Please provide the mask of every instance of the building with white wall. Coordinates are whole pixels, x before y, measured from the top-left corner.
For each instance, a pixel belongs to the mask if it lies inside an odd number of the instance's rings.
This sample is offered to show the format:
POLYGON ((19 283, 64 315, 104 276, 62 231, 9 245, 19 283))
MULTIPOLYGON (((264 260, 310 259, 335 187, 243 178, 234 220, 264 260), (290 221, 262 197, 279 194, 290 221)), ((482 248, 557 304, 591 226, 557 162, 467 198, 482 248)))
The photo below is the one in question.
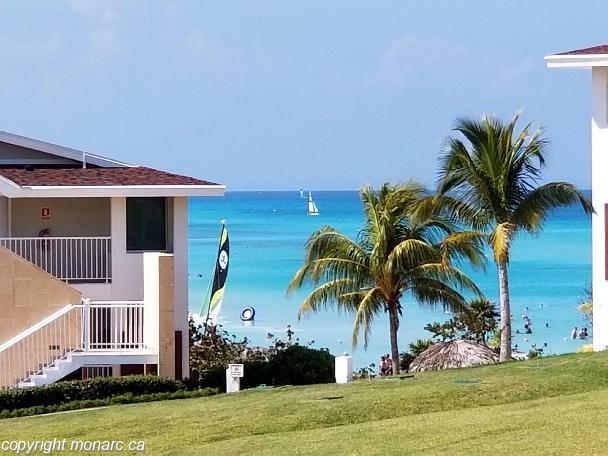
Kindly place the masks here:
POLYGON ((176 377, 188 376, 188 196, 222 196, 225 189, 223 185, 140 166, 135 166, 104 157, 0 131, 0 387, 44 384, 69 376, 116 375, 147 372, 176 377))
POLYGON ((608 346, 608 278, 608 180, 605 173, 608 168, 608 44, 593 47, 575 50, 546 56, 545 61, 549 68, 584 69, 591 71, 591 99, 592 103, 591 122, 592 184, 592 200, 595 213, 592 217, 592 260, 593 270, 592 274, 593 294, 593 350, 605 350, 608 346))

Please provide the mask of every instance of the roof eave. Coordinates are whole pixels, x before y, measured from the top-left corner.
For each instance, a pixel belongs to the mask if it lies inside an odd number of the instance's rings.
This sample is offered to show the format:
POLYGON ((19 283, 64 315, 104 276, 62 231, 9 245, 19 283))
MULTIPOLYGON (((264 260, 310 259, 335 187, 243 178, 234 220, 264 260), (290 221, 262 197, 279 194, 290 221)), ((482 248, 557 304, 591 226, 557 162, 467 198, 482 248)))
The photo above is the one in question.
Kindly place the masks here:
POLYGON ((593 67, 608 67, 608 54, 556 54, 554 55, 548 55, 544 57, 546 63, 548 68, 560 68, 583 69, 589 69, 593 67))
POLYGON ((126 185, 84 186, 23 186, 10 195, 5 195, 11 198, 67 198, 90 197, 168 197, 223 196, 225 192, 226 186, 217 184, 215 185, 126 185))
POLYGON ((110 158, 95 154, 88 153, 80 150, 58 145, 44 141, 15 134, 4 131, 0 131, 0 142, 11 144, 17 146, 35 150, 45 153, 77 161, 81 161, 84 156, 87 163, 103 167, 131 167, 133 165, 110 158))

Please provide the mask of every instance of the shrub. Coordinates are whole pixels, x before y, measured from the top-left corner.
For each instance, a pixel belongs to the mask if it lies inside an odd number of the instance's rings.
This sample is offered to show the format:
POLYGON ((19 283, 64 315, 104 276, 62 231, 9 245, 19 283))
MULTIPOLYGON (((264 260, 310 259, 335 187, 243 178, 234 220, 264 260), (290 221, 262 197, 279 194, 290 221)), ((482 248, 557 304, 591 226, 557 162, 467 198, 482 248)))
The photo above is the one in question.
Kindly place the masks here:
POLYGON ((404 352, 400 354, 400 371, 405 372, 409 372, 409 368, 411 364, 415 358, 415 356, 407 352, 404 352))
POLYGON ((225 371, 229 363, 244 363, 245 376, 241 381, 241 388, 251 388, 263 384, 275 386, 284 385, 299 385, 334 382, 334 357, 325 349, 315 349, 299 345, 292 340, 293 332, 288 325, 285 340, 279 340, 269 333, 267 338, 273 342, 267 349, 251 348, 246 338, 240 340, 219 327, 212 330, 205 334, 203 327, 190 319, 190 379, 185 381, 188 388, 201 387, 213 387, 225 392, 225 371))
POLYGON ((417 340, 409 344, 409 353, 414 357, 418 356, 427 349, 434 344, 434 341, 430 339, 417 339, 417 340))
POLYGON ((206 389, 191 391, 179 390, 174 392, 156 393, 142 395, 138 396, 130 393, 109 398, 91 400, 91 399, 77 401, 78 400, 60 404, 22 408, 14 410, 4 410, 0 411, 0 419, 34 415, 95 407, 111 405, 137 403, 165 400, 205 397, 212 395, 217 394, 217 390, 208 388, 206 389))
MULTIPOLYGON (((241 380, 241 389, 256 387, 260 385, 278 386, 285 385, 302 385, 324 383, 330 383, 335 381, 334 358, 326 349, 314 349, 298 345, 293 345, 270 356, 268 361, 244 361, 244 376, 241 380)), ((210 387, 225 391, 225 366, 205 371, 197 378, 185 380, 189 389, 199 387, 210 387)))
POLYGON ((77 401, 105 399, 110 397, 131 394, 137 396, 146 394, 169 393, 184 389, 185 385, 178 380, 162 377, 137 375, 139 376, 96 378, 91 380, 62 382, 55 383, 39 387, 15 389, 0 392, 0 410, 13 410, 41 406, 52 406, 77 401))
POLYGON ((272 356, 268 363, 269 373, 272 378, 272 385, 302 385, 322 383, 330 383, 334 381, 335 370, 334 366, 335 360, 333 356, 327 350, 319 349, 320 350, 297 345, 293 345, 279 352, 272 356))

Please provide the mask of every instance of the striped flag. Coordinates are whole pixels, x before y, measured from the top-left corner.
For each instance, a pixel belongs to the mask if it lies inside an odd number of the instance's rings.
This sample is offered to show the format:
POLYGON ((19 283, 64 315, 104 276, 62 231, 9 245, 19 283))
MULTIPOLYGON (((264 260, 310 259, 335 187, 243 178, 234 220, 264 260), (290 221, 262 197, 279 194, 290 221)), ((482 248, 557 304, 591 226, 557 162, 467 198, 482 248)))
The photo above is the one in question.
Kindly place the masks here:
POLYGON ((216 325, 218 321, 223 299, 229 264, 229 241, 227 229, 223 223, 222 225, 218 254, 215 266, 215 271, 213 281, 211 285, 211 290, 206 320, 210 323, 216 325))

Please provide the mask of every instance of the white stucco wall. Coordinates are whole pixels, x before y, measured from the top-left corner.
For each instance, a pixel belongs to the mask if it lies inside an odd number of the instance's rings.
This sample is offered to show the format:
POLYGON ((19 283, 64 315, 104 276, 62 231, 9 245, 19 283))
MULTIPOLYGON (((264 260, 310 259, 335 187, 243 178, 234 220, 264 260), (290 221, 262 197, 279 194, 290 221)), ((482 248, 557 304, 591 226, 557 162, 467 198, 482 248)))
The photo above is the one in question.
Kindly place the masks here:
POLYGON ((13 237, 36 237, 42 229, 51 228, 52 236, 110 236, 110 198, 19 198, 11 200, 11 221, 13 237), (51 209, 51 215, 49 220, 41 220, 41 211, 42 207, 51 209))
POLYGON ((111 298, 115 300, 139 300, 143 299, 143 255, 140 253, 127 253, 126 244, 126 198, 117 197, 111 199, 111 225, 112 247, 112 285, 111 298))
POLYGON ((608 204, 608 180, 605 173, 608 168, 608 112, 607 108, 608 86, 608 68, 595 66, 592 70, 592 120, 591 124, 592 136, 592 193, 593 205, 596 212, 592 217, 593 297, 593 340, 594 350, 604 350, 608 345, 608 282, 606 278, 606 241, 605 204, 608 204))

